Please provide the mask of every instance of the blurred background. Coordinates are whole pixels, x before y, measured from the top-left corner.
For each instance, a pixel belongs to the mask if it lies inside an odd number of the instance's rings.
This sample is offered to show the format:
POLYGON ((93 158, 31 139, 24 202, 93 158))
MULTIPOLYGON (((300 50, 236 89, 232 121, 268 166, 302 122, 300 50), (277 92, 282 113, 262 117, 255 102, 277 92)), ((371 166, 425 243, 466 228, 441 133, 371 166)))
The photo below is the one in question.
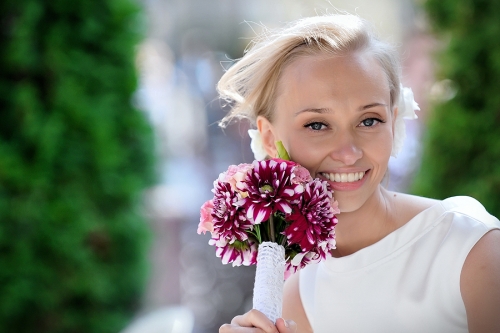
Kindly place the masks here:
POLYGON ((397 45, 402 60, 403 84, 412 88, 421 109, 418 120, 407 122, 407 138, 400 157, 391 160, 387 188, 439 198, 455 195, 475 196, 495 215, 500 217, 500 164, 500 101, 495 86, 500 73, 500 5, 498 0, 455 1, 423 0, 320 0, 171 0, 57 1, 27 0, 20 2, 5 1, 0 4, 0 254, 0 328, 24 332, 52 332, 195 333, 216 332, 221 325, 251 308, 254 267, 224 267, 208 242, 210 236, 196 234, 200 206, 211 197, 212 181, 230 165, 252 161, 246 122, 234 124, 223 130, 216 124, 225 114, 215 90, 216 83, 233 59, 240 58, 253 37, 263 29, 280 27, 289 21, 308 16, 343 11, 355 13, 371 22, 382 39, 397 45))

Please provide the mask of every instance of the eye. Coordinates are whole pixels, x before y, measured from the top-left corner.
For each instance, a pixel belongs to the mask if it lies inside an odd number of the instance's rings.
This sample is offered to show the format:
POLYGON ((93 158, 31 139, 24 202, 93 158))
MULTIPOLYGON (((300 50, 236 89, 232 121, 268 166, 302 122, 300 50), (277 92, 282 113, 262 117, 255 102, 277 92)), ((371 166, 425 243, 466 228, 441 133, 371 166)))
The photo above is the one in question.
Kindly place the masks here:
POLYGON ((367 118, 362 121, 361 122, 359 126, 362 127, 372 127, 379 123, 386 123, 380 119, 376 118, 367 118))
POLYGON ((327 125, 321 122, 311 122, 313 123, 306 124, 304 127, 308 128, 314 131, 318 131, 323 130, 327 128, 327 125))

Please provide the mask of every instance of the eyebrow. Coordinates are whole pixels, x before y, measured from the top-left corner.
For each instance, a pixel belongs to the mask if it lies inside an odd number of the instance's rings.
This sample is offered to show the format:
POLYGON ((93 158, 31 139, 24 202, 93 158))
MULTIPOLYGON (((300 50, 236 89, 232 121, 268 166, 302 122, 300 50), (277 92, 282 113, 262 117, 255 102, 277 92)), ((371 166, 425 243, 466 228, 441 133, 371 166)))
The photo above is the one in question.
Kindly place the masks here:
MULTIPOLYGON (((309 112, 321 114, 330 113, 332 112, 332 110, 328 108, 308 108, 296 112, 295 115, 296 116, 300 114, 305 112, 309 112)), ((363 111, 372 108, 381 106, 386 107, 387 105, 383 103, 371 103, 360 108, 359 111, 363 111)))
POLYGON ((302 113, 306 112, 319 113, 319 114, 330 113, 332 112, 332 110, 328 108, 308 108, 296 112, 295 115, 296 116, 302 113))
POLYGON ((374 107, 378 107, 381 106, 386 107, 387 105, 383 103, 372 103, 367 105, 366 105, 360 108, 360 111, 363 111, 374 107))

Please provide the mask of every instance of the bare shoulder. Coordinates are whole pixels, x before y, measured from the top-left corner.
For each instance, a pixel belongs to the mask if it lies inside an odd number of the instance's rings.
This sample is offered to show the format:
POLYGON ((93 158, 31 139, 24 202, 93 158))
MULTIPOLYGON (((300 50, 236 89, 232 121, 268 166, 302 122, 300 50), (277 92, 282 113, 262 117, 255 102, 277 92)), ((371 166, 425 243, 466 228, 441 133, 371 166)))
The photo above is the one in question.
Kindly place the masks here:
POLYGON ((496 229, 488 232, 477 242, 468 255, 462 269, 460 285, 462 296, 466 309, 470 332, 500 332, 500 230, 496 229))
POLYGON ((297 325, 297 333, 313 333, 313 331, 308 320, 304 309, 302 303, 300 296, 299 287, 299 272, 291 276, 285 283, 284 287, 283 306, 283 315, 284 319, 290 319, 294 321, 297 325))

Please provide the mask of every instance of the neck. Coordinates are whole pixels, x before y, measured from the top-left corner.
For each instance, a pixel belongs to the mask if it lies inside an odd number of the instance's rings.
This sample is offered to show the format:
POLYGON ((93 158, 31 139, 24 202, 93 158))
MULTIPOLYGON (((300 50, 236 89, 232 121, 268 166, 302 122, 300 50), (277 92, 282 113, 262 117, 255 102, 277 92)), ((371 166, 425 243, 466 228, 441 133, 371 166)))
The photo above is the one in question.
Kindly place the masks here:
POLYGON ((397 229, 394 216, 392 216, 390 206, 392 201, 391 194, 380 185, 375 192, 361 208, 351 212, 343 212, 338 215, 338 223, 336 227, 336 236, 337 248, 332 254, 337 257, 348 255, 375 243, 396 229, 397 229))

